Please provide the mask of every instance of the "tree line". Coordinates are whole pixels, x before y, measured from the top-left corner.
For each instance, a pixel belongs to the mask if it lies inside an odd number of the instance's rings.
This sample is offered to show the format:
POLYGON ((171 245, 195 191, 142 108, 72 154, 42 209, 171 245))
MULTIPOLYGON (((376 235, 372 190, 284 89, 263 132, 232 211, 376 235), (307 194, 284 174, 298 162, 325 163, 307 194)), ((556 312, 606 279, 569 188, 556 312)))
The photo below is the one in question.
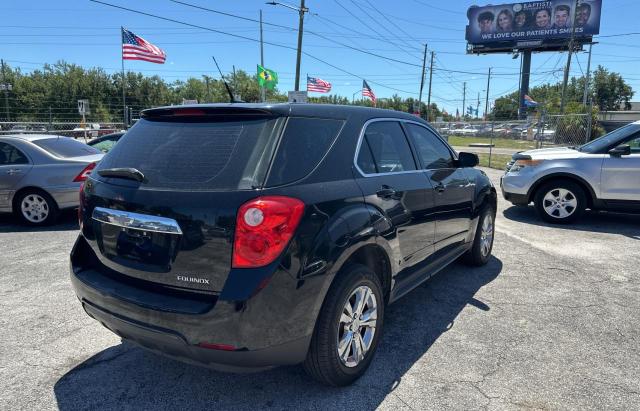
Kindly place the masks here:
MULTIPOLYGON (((117 122, 122 120, 122 73, 109 74, 100 68, 87 68, 61 61, 30 72, 5 65, 3 70, 4 83, 12 84, 12 88, 7 99, 0 98, 0 119, 16 121, 78 121, 77 99, 89 99, 91 111, 86 120, 97 122, 117 122)), ((159 106, 181 104, 185 100, 196 100, 200 103, 229 101, 229 96, 222 81, 207 75, 169 82, 158 75, 148 76, 137 72, 127 71, 125 75, 126 104, 137 114, 142 109, 159 106)), ((612 110, 630 107, 629 103, 634 93, 618 73, 612 73, 599 66, 594 75, 589 90, 589 95, 599 110, 612 110)), ((260 102, 260 89, 255 75, 240 70, 225 78, 237 95, 247 102, 260 102)), ((547 84, 532 88, 530 95, 549 112, 557 111, 560 103, 561 85, 547 84)), ((497 119, 517 119, 518 92, 496 99, 490 118, 497 119)), ((377 107, 413 113, 418 107, 418 99, 395 96, 377 100, 377 107)), ((567 112, 584 112, 581 102, 585 78, 571 78, 568 89, 567 112)), ((371 106, 370 100, 350 100, 346 97, 335 95, 309 97, 310 102, 333 104, 351 104, 371 106)), ((431 120, 441 117, 445 121, 454 121, 456 113, 448 113, 432 103, 429 111, 431 120)), ((287 95, 276 88, 266 91, 266 100, 272 102, 287 102, 287 95)), ((423 101, 419 107, 423 119, 427 116, 427 106, 423 101)))

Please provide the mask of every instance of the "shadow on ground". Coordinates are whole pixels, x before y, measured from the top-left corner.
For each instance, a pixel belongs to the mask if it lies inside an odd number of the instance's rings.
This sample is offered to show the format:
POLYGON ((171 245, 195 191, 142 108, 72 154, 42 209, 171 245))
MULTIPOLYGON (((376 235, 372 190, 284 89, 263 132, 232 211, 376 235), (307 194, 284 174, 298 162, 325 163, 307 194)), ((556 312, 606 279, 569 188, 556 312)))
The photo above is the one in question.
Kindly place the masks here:
POLYGON ((95 355, 69 371, 54 386, 58 407, 62 410, 91 409, 258 409, 268 408, 289 409, 374 409, 393 391, 405 374, 429 349, 440 336, 452 328, 459 313, 468 303, 485 312, 491 308, 473 297, 479 289, 494 280, 502 271, 502 262, 494 257, 486 266, 474 269, 455 263, 388 308, 383 337, 375 359, 365 376, 350 387, 336 389, 322 386, 307 378, 301 367, 283 367, 255 374, 227 374, 185 364, 158 356, 126 343, 111 347, 95 355))
POLYGON ((77 210, 63 210, 60 214, 55 224, 39 227, 29 226, 21 223, 13 214, 5 213, 0 214, 0 233, 34 232, 45 232, 78 230, 79 228, 77 218, 77 210))
POLYGON ((567 230, 589 232, 617 234, 640 240, 640 215, 636 214, 630 214, 588 211, 574 223, 570 224, 551 224, 544 221, 540 218, 532 206, 514 206, 504 210, 503 214, 505 218, 522 223, 545 227, 567 230))

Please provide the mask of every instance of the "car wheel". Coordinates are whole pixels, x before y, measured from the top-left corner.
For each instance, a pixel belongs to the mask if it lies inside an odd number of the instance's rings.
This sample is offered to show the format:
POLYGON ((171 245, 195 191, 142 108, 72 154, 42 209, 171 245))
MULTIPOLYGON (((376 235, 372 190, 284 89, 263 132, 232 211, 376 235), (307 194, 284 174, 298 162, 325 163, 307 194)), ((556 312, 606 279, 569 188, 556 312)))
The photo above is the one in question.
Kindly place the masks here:
POLYGON ((474 266, 481 266, 486 264, 490 260, 495 234, 495 218, 496 212, 493 207, 486 205, 480 214, 472 246, 463 257, 463 261, 468 264, 474 266))
POLYGON ((307 356, 303 366, 306 372, 312 377, 322 383, 333 386, 347 386, 362 376, 372 361, 382 330, 385 303, 380 281, 374 272, 364 265, 351 265, 339 274, 330 288, 319 315, 307 356))
POLYGON ((57 219, 58 211, 57 205, 51 196, 44 191, 33 189, 21 193, 14 201, 14 212, 23 223, 35 226, 41 226, 51 224, 57 219))
POLYGON ((537 190, 534 199, 534 204, 537 211, 541 218, 546 221, 552 223, 570 223, 574 221, 583 214, 587 203, 585 192, 579 185, 571 181, 563 180, 558 180, 545 184, 537 190))

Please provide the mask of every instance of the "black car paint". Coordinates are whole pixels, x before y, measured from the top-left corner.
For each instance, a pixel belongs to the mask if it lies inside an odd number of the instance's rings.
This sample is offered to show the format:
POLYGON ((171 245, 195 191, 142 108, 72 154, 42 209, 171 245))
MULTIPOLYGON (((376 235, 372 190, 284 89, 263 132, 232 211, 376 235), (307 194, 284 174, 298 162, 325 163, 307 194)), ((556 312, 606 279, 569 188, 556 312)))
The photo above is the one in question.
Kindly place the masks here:
POLYGON ((468 249, 475 234, 479 212, 485 204, 495 205, 496 193, 487 176, 475 169, 425 170, 403 176, 365 177, 354 166, 355 149, 365 122, 380 117, 416 122, 430 128, 426 122, 404 113, 355 107, 320 105, 234 105, 217 105, 226 111, 258 110, 272 115, 346 119, 340 134, 318 167, 302 180, 282 186, 234 192, 172 192, 143 190, 138 183, 93 177, 85 185, 82 231, 71 254, 72 283, 87 312, 114 332, 145 347, 179 359, 217 366, 259 367, 298 363, 304 360, 321 306, 335 276, 349 259, 366 248, 384 254, 383 266, 391 274, 386 283, 387 299, 392 302, 425 280, 468 249), (230 268, 236 211, 241 203, 261 195, 284 195, 300 199, 306 204, 304 216, 289 246, 275 262, 266 267, 247 269, 230 268), (150 246, 170 254, 170 259, 154 264, 142 260, 138 266, 124 267, 101 254, 105 248, 98 235, 102 227, 91 219, 91 211, 97 206, 174 218, 183 230, 183 237, 175 250, 161 238, 150 237, 150 246), (210 269, 210 285, 190 284, 188 288, 163 275, 168 269, 192 275, 210 269), (196 347, 201 341, 235 346, 235 351, 224 352, 196 347), (396 187, 396 194, 383 199, 376 194, 384 184, 396 187), (208 267, 208 255, 215 255, 216 267, 208 267), (410 243, 424 237, 425 245, 416 247, 410 243), (441 184, 446 188, 438 193, 434 188, 441 184), (438 225, 445 232, 437 234, 438 225))

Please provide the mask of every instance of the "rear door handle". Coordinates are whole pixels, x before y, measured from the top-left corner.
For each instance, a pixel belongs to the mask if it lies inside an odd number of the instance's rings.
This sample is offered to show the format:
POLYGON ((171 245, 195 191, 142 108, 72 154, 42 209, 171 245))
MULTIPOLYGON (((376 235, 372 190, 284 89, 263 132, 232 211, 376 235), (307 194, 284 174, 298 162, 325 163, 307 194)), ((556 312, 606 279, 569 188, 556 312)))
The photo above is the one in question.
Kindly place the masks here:
POLYGON ((6 173, 10 175, 18 174, 22 173, 22 170, 20 169, 9 169, 6 173))
POLYGON ((397 195, 397 191, 387 186, 383 186, 383 188, 377 191, 376 195, 381 198, 391 198, 397 195))
POLYGON ((442 183, 439 183, 439 184, 435 186, 435 190, 439 193, 445 192, 446 188, 442 183))

